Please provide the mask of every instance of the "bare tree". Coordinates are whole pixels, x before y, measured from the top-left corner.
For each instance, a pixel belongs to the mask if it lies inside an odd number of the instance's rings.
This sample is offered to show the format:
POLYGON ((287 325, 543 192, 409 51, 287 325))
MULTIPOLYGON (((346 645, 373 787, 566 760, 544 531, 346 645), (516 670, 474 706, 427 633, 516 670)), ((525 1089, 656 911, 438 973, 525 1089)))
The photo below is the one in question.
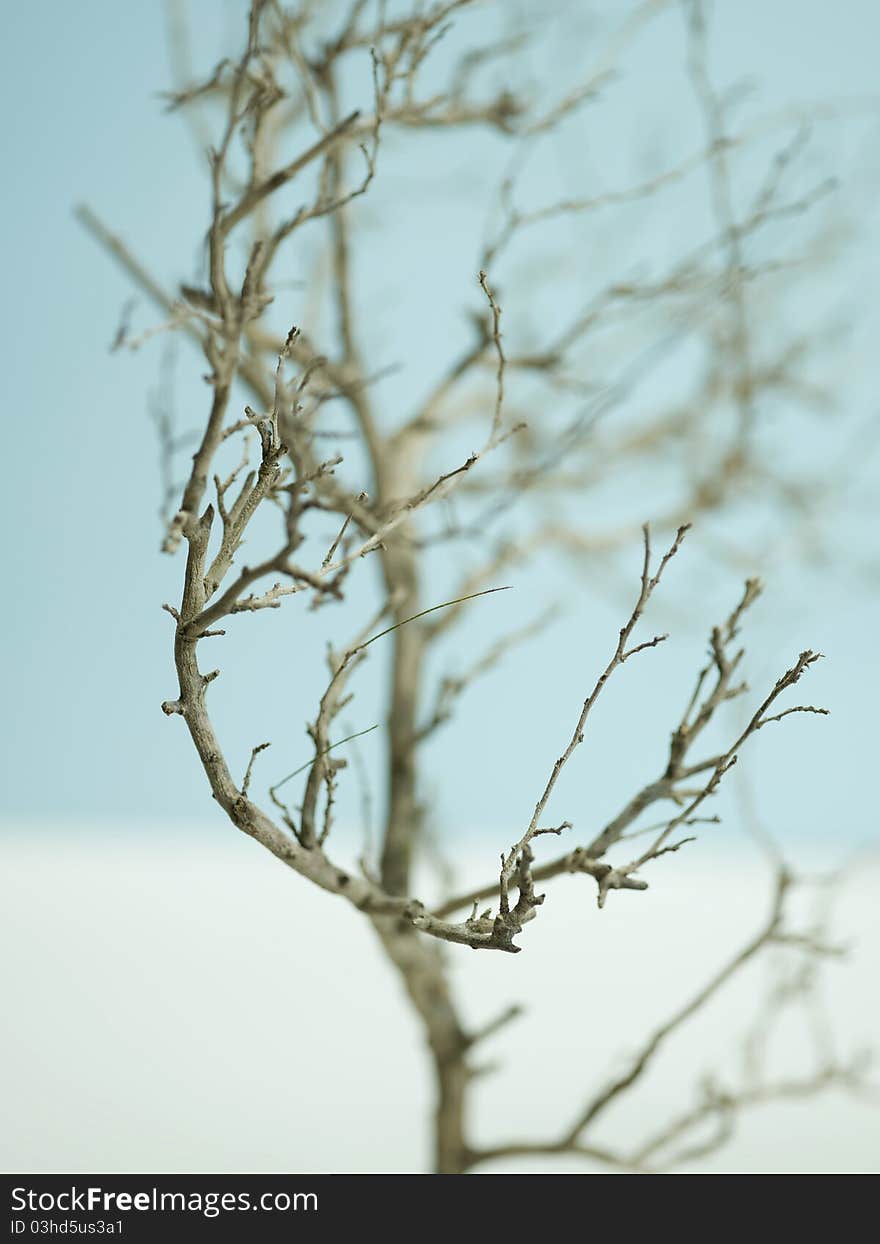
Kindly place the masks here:
MULTIPOLYGON (((834 951, 819 923, 802 927, 788 917, 793 872, 778 859, 773 901, 764 925, 646 1040, 623 1075, 583 1090, 582 1104, 549 1140, 514 1135, 482 1149, 473 1141, 467 1114, 477 1046, 519 1013, 515 1007, 478 1029, 468 1026, 450 990, 443 945, 518 953, 546 897, 537 887, 567 872, 593 879, 602 907, 613 890, 645 890, 650 864, 688 843, 724 777, 763 728, 792 714, 826 711, 788 697, 819 656, 797 653, 773 684, 753 693, 742 679, 741 629, 761 585, 752 577, 716 626, 659 770, 583 842, 550 812, 558 777, 587 735, 593 708, 617 670, 632 657, 646 663, 665 636, 638 630, 691 524, 752 497, 784 514, 799 511, 807 483, 766 466, 755 412, 768 392, 818 399, 802 366, 808 340, 766 331, 781 281, 820 252, 767 253, 760 243, 769 225, 805 215, 826 184, 791 196, 786 179, 803 143, 800 127, 787 119, 738 133, 709 74, 704 13, 698 0, 681 6, 689 69, 705 137, 690 157, 619 189, 527 207, 520 205, 518 176, 528 152, 602 95, 632 39, 670 4, 645 0, 612 28, 576 87, 552 99, 518 85, 529 27, 468 44, 468 0, 398 5, 351 0, 345 6, 250 0, 243 49, 200 80, 188 78, 181 12, 176 12, 180 80, 167 103, 210 139, 210 204, 201 281, 168 293, 88 207, 79 216, 166 318, 137 337, 124 321, 115 345, 135 348, 158 331, 179 334, 205 356, 209 397, 189 472, 164 533, 163 550, 186 555, 180 600, 164 606, 173 621, 177 692, 161 705, 168 717, 182 717, 216 800, 230 820, 303 878, 358 909, 377 934, 421 1021, 434 1069, 436 1170, 461 1173, 506 1155, 571 1153, 614 1169, 664 1169, 723 1144, 740 1111, 763 1102, 858 1083, 863 1064, 819 1049, 814 1069, 794 1079, 767 1076, 756 1058, 742 1084, 704 1083, 690 1106, 620 1152, 594 1142, 594 1125, 639 1079, 681 1027, 752 961, 782 947, 793 959, 760 1015, 750 1048, 756 1051, 784 1005, 809 993, 818 961, 834 951), (466 687, 548 620, 522 616, 514 632, 437 683, 428 658, 460 629, 476 597, 502 590, 505 569, 548 550, 570 555, 640 548, 620 629, 595 656, 596 680, 582 691, 543 786, 484 885, 428 903, 414 893, 413 863, 425 843, 421 777, 425 742, 451 718, 466 687), (428 129, 492 133, 511 158, 469 304, 473 340, 405 411, 391 418, 377 398, 379 371, 362 344, 363 291, 356 290, 356 247, 381 244, 393 262, 393 239, 366 232, 359 205, 380 180, 385 144, 412 142, 428 129), (310 761, 272 782, 262 803, 252 793, 268 742, 256 743, 240 777, 234 776, 208 710, 218 670, 202 650, 260 610, 343 605, 353 576, 371 576, 380 593, 376 613, 354 619, 348 644, 329 651, 326 688, 309 712, 310 761), (498 293, 522 257, 547 247, 563 217, 587 231, 596 213, 639 204, 647 214, 662 193, 701 172, 707 176, 712 225, 661 272, 618 273, 574 310, 535 329, 515 294, 510 324, 498 293), (392 649, 384 721, 387 749, 381 842, 355 869, 333 854, 334 804, 350 750, 343 719, 356 673, 382 639, 392 649), (333 313, 290 329, 282 277, 287 247, 308 232, 333 313), (629 398, 669 345, 670 327, 698 351, 686 394, 668 406, 629 398), (732 156, 782 125, 788 129, 744 212, 733 188, 732 156), (584 505, 611 476, 640 479, 639 513, 604 521, 602 505, 584 505), (458 588, 438 599, 427 586, 432 558, 448 548, 466 549, 458 588), (719 748, 700 750, 708 728, 734 698, 749 704, 745 719, 719 748), (651 526, 665 535, 658 553, 644 519, 646 478, 663 498, 651 526), (566 836, 555 853, 538 839, 566 836), (487 87, 500 65, 506 86, 487 87), (328 520, 336 533, 318 547, 328 520), (325 453, 335 439, 346 453, 325 453)), ((166 496, 171 494, 180 445, 159 409, 166 496)))

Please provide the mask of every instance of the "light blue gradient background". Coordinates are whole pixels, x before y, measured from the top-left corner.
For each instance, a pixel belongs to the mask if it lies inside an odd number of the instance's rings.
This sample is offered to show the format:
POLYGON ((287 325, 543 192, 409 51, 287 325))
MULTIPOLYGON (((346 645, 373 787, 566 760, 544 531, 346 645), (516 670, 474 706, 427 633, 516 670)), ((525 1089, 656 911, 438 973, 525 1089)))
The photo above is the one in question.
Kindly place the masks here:
MULTIPOLYGON (((4 431, 3 792, 0 813, 9 832, 148 834, 166 827, 183 837, 225 832, 179 721, 163 718, 158 703, 174 692, 170 622, 158 605, 177 598, 181 564, 159 556, 157 453, 145 397, 156 381, 160 347, 110 356, 107 349, 131 286, 72 218, 73 204, 87 200, 169 287, 192 275, 205 220, 205 169, 182 125, 164 114, 155 93, 169 82, 161 4, 35 3, 5 6, 0 86, 4 99, 3 278, 4 431)), ((805 417, 793 451, 815 464, 852 454, 852 487, 836 499, 824 525, 833 557, 817 567, 776 563, 749 635, 753 683, 758 689, 807 645, 828 654, 803 695, 832 709, 830 720, 795 719, 763 736, 747 760, 765 823, 782 836, 856 845, 875 838, 877 695, 876 457, 861 447, 877 409, 878 121, 864 102, 876 89, 880 12, 873 0, 720 3, 711 35, 716 80, 756 79, 763 110, 824 100, 861 102, 852 114, 817 128, 815 159, 841 181, 834 208, 855 234, 831 284, 816 288, 816 307, 840 307, 853 326, 834 364, 840 419, 805 417)), ((588 576, 574 580, 569 612, 551 633, 512 656, 463 702, 461 716, 429 752, 429 794, 438 826, 495 850, 525 818, 615 633, 624 599, 588 576)), ((595 715, 589 742, 561 784, 557 806, 586 828, 653 774, 704 648, 704 634, 737 593, 737 573, 709 574, 699 530, 669 575, 667 604, 645 626, 674 632, 667 646, 626 668, 595 715)), ((394 304, 417 280, 434 307, 429 325, 409 316, 407 335, 385 342, 378 365, 405 360, 407 371, 383 391, 390 402, 432 358, 450 358, 464 329, 461 306, 479 307, 473 284, 487 198, 470 192, 468 168, 488 158, 485 139, 471 134, 438 170, 436 145, 412 143, 407 165, 388 159, 391 185, 438 189, 437 203, 399 222, 371 271, 380 294, 371 331, 381 335, 394 304), (451 208, 445 196, 450 182, 462 190, 451 208)), ((341 642, 355 621, 289 605, 248 622, 248 636, 216 651, 224 676, 212 691, 232 764, 243 768, 251 744, 272 737, 273 776, 308 757, 303 722, 313 710, 322 626, 341 642), (268 678, 279 695, 264 719, 251 717, 250 689, 268 678)), ((608 183, 624 180, 629 152, 657 131, 678 155, 693 145, 674 130, 681 117, 698 126, 687 100, 680 15, 663 17, 627 59, 629 106, 604 110, 617 128, 603 131, 600 149, 621 153, 608 183)), ((461 656, 466 662, 506 627, 531 616, 559 585, 548 572, 521 572, 501 605, 478 601, 461 656)), ((204 61, 238 44, 240 3, 203 3, 193 5, 204 61)), ((205 407, 197 357, 183 348, 177 362, 180 425, 197 424, 205 407)), ((380 652, 351 716, 356 728, 382 719, 380 652)), ((292 289, 285 312, 300 323, 307 293, 292 289)), ((379 733, 361 745, 367 765, 379 765, 379 733)), ((588 263, 592 221, 582 222, 582 261, 588 263)), ((139 299, 139 327, 157 318, 139 299)), ((351 821, 358 805, 351 797, 342 807, 351 821)), ((565 184, 585 186, 575 167, 565 184)))

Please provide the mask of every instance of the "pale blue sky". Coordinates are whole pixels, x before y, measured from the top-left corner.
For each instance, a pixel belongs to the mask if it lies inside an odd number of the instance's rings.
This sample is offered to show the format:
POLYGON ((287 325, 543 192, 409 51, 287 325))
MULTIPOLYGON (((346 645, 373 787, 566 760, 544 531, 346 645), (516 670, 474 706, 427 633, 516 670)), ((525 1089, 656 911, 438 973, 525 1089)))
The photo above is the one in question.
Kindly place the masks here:
MULTIPOLYGON (((204 178, 190 138, 163 110, 155 92, 168 84, 162 4, 62 3, 6 6, 0 87, 5 97, 2 340, 6 406, 4 667, 3 794, 0 814, 7 825, 132 832, 170 821, 194 833, 217 817, 179 722, 164 719, 158 704, 173 691, 169 620, 158 605, 176 596, 180 565, 158 556, 158 457, 145 397, 156 381, 159 349, 110 356, 107 349, 129 290, 123 277, 73 220, 72 205, 86 199, 169 283, 191 276, 204 224, 204 178)), ((836 499, 827 518, 833 562, 804 572, 795 564, 776 564, 754 630, 755 684, 774 675, 804 646, 819 648, 830 657, 805 694, 834 709, 830 721, 796 720, 754 749, 751 770, 767 818, 781 834, 864 842, 873 836, 877 677, 876 508, 865 502, 878 481, 877 461, 860 450, 862 430, 876 417, 877 253, 878 124, 868 97, 875 91, 880 15, 873 1, 729 0, 718 5, 713 40, 714 69, 721 83, 753 77, 762 112, 820 100, 848 105, 836 122, 817 125, 812 166, 840 179, 835 208, 853 233, 847 258, 815 295, 816 307, 840 310, 852 326, 835 364, 839 420, 805 420, 790 450, 814 465, 852 452, 852 492, 836 499)), ((565 621, 472 692, 460 722, 431 751, 431 791, 438 820, 468 834, 501 836, 521 821, 576 714, 582 689, 571 664, 587 638, 584 680, 594 673, 618 623, 619 608, 588 582, 580 584, 565 621)), ((380 343, 414 277, 450 315, 430 328, 445 341, 460 333, 485 220, 483 182, 467 172, 476 163, 484 180, 504 166, 475 136, 451 150, 426 143, 404 166, 389 156, 384 193, 419 199, 420 209, 399 213, 387 247, 365 270, 377 293, 370 330, 380 343), (463 189, 451 207, 443 193, 451 182, 463 189)), ((737 592, 736 576, 711 576, 698 531, 669 584, 684 606, 660 623, 674 638, 637 673, 629 668, 595 718, 596 737, 564 787, 583 823, 619 802, 662 755, 670 713, 686 694, 683 677, 701 658, 704 633, 737 592)), ((273 737, 277 774, 308 755, 303 727, 317 683, 297 667, 294 692, 252 725, 247 692, 260 671, 277 668, 279 636, 293 666, 319 652, 319 622, 288 612, 261 618, 234 654, 218 711, 233 762, 244 764, 251 743, 273 737)), ((625 176, 637 147, 661 142, 677 153, 691 145, 675 127, 696 124, 686 107, 680 22, 674 13, 634 49, 611 125, 584 144, 582 166, 625 176)), ((499 613, 482 601, 467 640, 490 639, 557 587, 542 573, 519 577, 499 613)), ((380 363, 406 361, 408 368, 383 391, 390 406, 431 352, 419 324, 384 344, 380 363)), ((242 4, 194 4, 210 62, 242 4)), ((355 728, 382 718, 378 658, 353 711, 355 728)), ((199 400, 198 360, 182 351, 178 359, 181 401, 199 400)), ((299 321, 306 294, 293 288, 284 314, 299 321)), ((605 233, 576 242, 583 264, 605 233)), ((368 765, 380 760, 376 735, 362 746, 368 765)), ((668 214, 657 223, 658 239, 675 232, 668 214)), ((578 182, 579 168, 565 167, 559 183, 578 182)), ((583 52, 569 45, 569 72, 583 52)), ((153 318, 141 301, 141 326, 153 318)))

